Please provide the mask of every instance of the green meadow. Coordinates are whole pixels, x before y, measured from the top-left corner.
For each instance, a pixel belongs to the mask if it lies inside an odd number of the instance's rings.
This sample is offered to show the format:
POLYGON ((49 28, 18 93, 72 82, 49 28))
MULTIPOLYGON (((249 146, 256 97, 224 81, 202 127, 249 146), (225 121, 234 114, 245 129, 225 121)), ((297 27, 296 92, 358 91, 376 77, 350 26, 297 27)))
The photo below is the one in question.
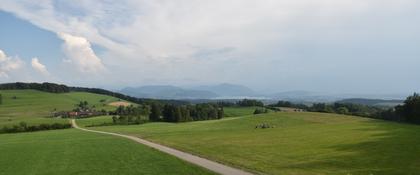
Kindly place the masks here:
MULTIPOLYGON (((300 112, 271 112, 266 114, 252 115, 256 107, 236 108, 224 108, 226 119, 180 123, 166 123, 158 122, 139 125, 120 125, 96 127, 89 127, 90 129, 115 132, 136 136, 223 163, 259 174, 284 174, 288 175, 313 174, 341 174, 345 175, 366 174, 371 175, 417 174, 420 170, 420 126, 335 114, 300 112), (255 127, 264 123, 271 127, 264 129, 255 127)), ((208 171, 152 149, 123 138, 85 132, 73 129, 42 131, 32 133, 0 134, 0 174, 212 174, 208 171)), ((72 110, 79 101, 88 101, 90 106, 96 105, 96 109, 116 109, 108 104, 119 100, 108 96, 76 92, 55 94, 31 90, 3 90, 3 103, 0 107, 0 126, 8 125, 24 121, 30 123, 69 122, 65 119, 53 119, 48 117, 52 110, 72 110)), ((111 115, 84 119, 78 119, 77 123, 84 127, 112 123, 111 115)))
MULTIPOLYGON (((418 174, 420 167, 420 126, 390 122, 336 114, 284 112, 226 118, 221 120, 181 123, 151 123, 140 125, 95 127, 91 129, 123 133, 140 137, 230 165, 263 174, 376 174, 418 174), (266 129, 255 128, 256 126, 265 123, 273 127, 266 129)), ((95 123, 94 119, 99 122, 110 121, 110 117, 105 117, 80 120, 82 125, 95 123)))
POLYGON ((65 130, 43 131, 31 133, 7 134, 0 134, 0 174, 4 175, 19 174, 23 175, 32 174, 52 175, 59 174, 63 175, 80 174, 92 175, 115 174, 133 175, 142 174, 152 175, 171 174, 213 174, 213 173, 185 162, 174 157, 160 152, 127 139, 100 134, 86 132, 73 129, 67 129, 65 130))
POLYGON ((66 111, 74 109, 80 101, 87 101, 90 106, 94 106, 98 110, 104 109, 107 110, 112 110, 117 107, 108 105, 108 103, 118 101, 118 99, 110 96, 81 92, 60 93, 60 94, 51 93, 34 90, 1 90, 0 93, 3 97, 3 104, 0 105, 0 127, 7 125, 17 124, 22 121, 24 121, 29 124, 36 124, 60 122, 58 123, 69 122, 66 120, 50 118, 52 112, 57 111, 66 111))
POLYGON ((252 115, 257 108, 260 108, 258 107, 224 107, 224 116, 227 117, 235 117, 239 116, 252 115))

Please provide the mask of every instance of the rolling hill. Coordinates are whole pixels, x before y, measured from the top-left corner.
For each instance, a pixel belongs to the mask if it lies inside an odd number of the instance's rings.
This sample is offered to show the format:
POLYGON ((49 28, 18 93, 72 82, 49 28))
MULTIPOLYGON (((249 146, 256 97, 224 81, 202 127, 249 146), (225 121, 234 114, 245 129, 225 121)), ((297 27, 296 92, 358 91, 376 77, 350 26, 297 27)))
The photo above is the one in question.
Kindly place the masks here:
POLYGON ((30 124, 60 122, 67 122, 67 120, 58 119, 50 117, 53 111, 66 111, 74 109, 80 101, 87 101, 90 107, 94 107, 98 110, 104 109, 109 111, 117 108, 107 104, 118 101, 120 99, 110 96, 84 92, 53 93, 36 90, 0 90, 0 94, 2 94, 3 103, 0 106, 0 126, 12 125, 24 121, 30 124))
MULTIPOLYGON (((0 134, 0 150, 1 154, 0 159, 0 175, 13 174, 101 174, 148 174, 152 175, 169 174, 215 174, 207 170, 140 144, 121 138, 99 134, 89 133, 74 129, 66 129, 64 130, 57 130, 21 133, 5 134, 0 134)), ((0 94, 2 94, 2 104, 0 104, 0 127, 10 126, 21 122, 25 122, 31 125, 50 123, 68 123, 69 119, 50 118, 51 111, 67 110, 71 110, 81 101, 87 101, 90 107, 94 107, 99 110, 101 109, 112 110, 117 107, 110 105, 114 102, 124 102, 114 97, 86 92, 77 92, 55 93, 45 92, 37 90, 0 90, 0 94)))
MULTIPOLYGON (((112 126, 89 128, 97 130, 129 134, 143 138, 188 152, 226 164, 263 174, 346 174, 417 174, 420 170, 420 147, 416 146, 420 144, 420 126, 343 115, 333 114, 302 112, 278 112, 258 115, 249 115, 227 118, 215 121, 204 121, 173 124, 175 123, 152 123, 136 126, 112 126), (255 127, 264 123, 272 127, 265 129, 255 127)), ((111 121, 111 117, 98 119, 80 119, 81 126, 95 122, 102 122, 111 121)))

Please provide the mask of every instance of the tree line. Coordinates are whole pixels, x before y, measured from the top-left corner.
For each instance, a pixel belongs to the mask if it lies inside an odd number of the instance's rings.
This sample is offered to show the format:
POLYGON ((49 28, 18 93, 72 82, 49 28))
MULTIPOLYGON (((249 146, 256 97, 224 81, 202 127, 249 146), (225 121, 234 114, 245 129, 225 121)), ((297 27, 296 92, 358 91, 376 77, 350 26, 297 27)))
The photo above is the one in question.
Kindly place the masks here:
POLYGON ((128 106, 126 107, 122 106, 118 107, 114 112, 110 112, 110 115, 113 115, 113 124, 140 124, 151 121, 152 122, 175 122, 173 123, 182 122, 208 120, 220 119, 224 117, 223 107, 220 107, 216 104, 204 103, 206 104, 186 105, 180 105, 168 104, 154 103, 150 105, 128 106))
POLYGON ((65 85, 50 83, 41 83, 43 84, 37 83, 27 83, 17 82, 15 83, 10 83, 0 84, 0 90, 13 90, 32 89, 37 90, 54 93, 63 93, 70 92, 70 88, 65 85))
POLYGON ((9 127, 10 126, 4 126, 0 129, 0 133, 9 133, 28 132, 32 132, 36 131, 49 130, 64 129, 71 128, 71 124, 67 123, 46 123, 35 125, 29 125, 25 122, 21 122, 18 124, 16 124, 9 127))
POLYGON ((15 83, 8 83, 0 84, 0 90, 19 90, 32 89, 46 92, 55 93, 67 93, 72 91, 79 92, 86 92, 110 96, 114 97, 135 103, 140 104, 146 104, 159 103, 168 104, 185 105, 190 104, 186 101, 174 100, 159 100, 142 98, 138 98, 111 91, 103 89, 97 88, 74 87, 66 86, 66 85, 44 82, 46 83, 29 83, 17 82, 15 83))
POLYGON ((407 98, 402 105, 399 105, 392 108, 387 108, 367 105, 348 103, 334 103, 330 104, 326 103, 315 103, 310 106, 303 104, 295 104, 291 102, 284 101, 280 101, 275 104, 269 106, 272 107, 290 107, 302 109, 313 112, 336 113, 341 114, 358 116, 385 120, 411 123, 420 124, 420 95, 417 93, 415 93, 407 98))
POLYGON ((217 105, 225 107, 256 107, 263 107, 264 105, 265 104, 261 101, 253 99, 243 99, 235 102, 221 101, 216 102, 217 105))
POLYGON ((217 104, 207 103, 192 105, 179 105, 167 104, 163 105, 156 103, 151 105, 151 112, 149 116, 151 121, 177 122, 198 121, 203 120, 207 120, 220 119, 224 117, 224 112, 223 107, 219 107, 217 104))
POLYGON ((149 121, 150 107, 145 105, 137 106, 136 106, 131 105, 126 107, 122 106, 119 106, 114 112, 110 112, 111 115, 113 115, 112 120, 113 120, 113 124, 120 124, 124 125, 135 124, 141 124, 149 121))

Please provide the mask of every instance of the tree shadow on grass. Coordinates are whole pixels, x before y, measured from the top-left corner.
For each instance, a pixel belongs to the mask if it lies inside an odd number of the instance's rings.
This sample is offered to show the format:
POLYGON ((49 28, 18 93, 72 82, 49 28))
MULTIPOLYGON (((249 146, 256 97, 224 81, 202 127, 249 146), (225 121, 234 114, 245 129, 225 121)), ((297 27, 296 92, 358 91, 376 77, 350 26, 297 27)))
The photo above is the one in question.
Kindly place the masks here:
POLYGON ((420 126, 416 125, 404 124, 388 122, 381 122, 372 120, 374 121, 365 121, 362 123, 363 127, 354 130, 359 133, 362 132, 371 132, 375 134, 370 135, 368 141, 349 144, 333 145, 326 148, 341 154, 332 154, 321 160, 317 160, 308 162, 295 164, 285 167, 295 169, 303 168, 311 172, 312 169, 315 174, 344 174, 348 175, 359 174, 380 175, 389 174, 420 175, 420 126))

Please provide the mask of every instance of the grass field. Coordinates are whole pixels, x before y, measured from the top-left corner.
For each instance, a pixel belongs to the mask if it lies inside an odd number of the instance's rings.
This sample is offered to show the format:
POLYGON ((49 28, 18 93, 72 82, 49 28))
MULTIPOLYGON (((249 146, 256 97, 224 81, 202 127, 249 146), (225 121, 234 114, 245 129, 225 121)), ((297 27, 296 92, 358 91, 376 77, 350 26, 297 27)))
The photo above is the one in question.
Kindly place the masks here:
POLYGON ((99 117, 94 117, 82 119, 78 119, 77 122, 78 125, 82 127, 87 127, 95 125, 110 124, 112 124, 113 123, 112 118, 112 116, 97 116, 99 117))
MULTIPOLYGON (((205 121, 175 124, 167 123, 152 123, 141 125, 96 127, 92 129, 123 133, 137 136, 221 162, 253 171, 271 174, 379 174, 418 174, 420 167, 420 126, 395 123, 356 117, 332 114, 314 113, 280 112, 251 116, 227 118, 222 120, 205 121), (256 129, 255 126, 262 123, 267 123, 276 127, 268 129, 256 129)), ((100 120, 107 120, 105 117, 100 120)))
MULTIPOLYGON (((331 114, 300 112, 273 112, 266 114, 252 115, 256 107, 245 108, 225 108, 226 119, 183 123, 150 123, 139 125, 93 127, 92 129, 122 133, 137 136, 224 163, 251 171, 269 174, 284 174, 288 175, 301 174, 416 174, 420 171, 420 126, 381 121, 358 117, 331 114), (259 129, 255 127, 263 122, 274 127, 267 129, 259 129)), ((32 133, 0 134, 0 174, 209 174, 207 171, 128 140, 109 136, 87 133, 72 129, 67 130, 45 131, 32 133)), ((0 107, 0 126, 25 121, 29 123, 68 122, 67 120, 46 118, 54 107, 58 110, 70 110, 80 101, 87 101, 98 108, 112 109, 116 107, 107 105, 118 100, 112 97, 86 93, 76 93, 54 94, 30 90, 2 91, 3 103, 0 107)), ((76 120, 80 126, 85 126, 112 122, 111 115, 76 120)))
POLYGON ((110 96, 94 94, 90 93, 78 92, 63 93, 57 94, 44 92, 33 90, 1 90, 0 93, 3 97, 3 104, 0 105, 0 127, 7 125, 12 125, 24 121, 30 124, 48 123, 57 122, 69 122, 66 120, 48 118, 55 109, 56 111, 73 110, 80 101, 87 101, 90 106, 95 106, 97 110, 105 109, 106 110, 112 110, 117 107, 108 105, 109 103, 117 101, 119 99, 110 96), (16 100, 12 98, 16 96, 16 100))
POLYGON ((46 131, 31 133, 7 134, 0 134, 0 175, 23 174, 61 174, 65 175, 76 174, 96 175, 109 174, 148 174, 152 175, 171 174, 213 174, 208 171, 142 145, 123 138, 85 132, 73 129, 66 130, 46 131))
POLYGON ((235 117, 239 116, 252 115, 257 108, 260 108, 258 107, 225 107, 224 110, 225 117, 235 117))

